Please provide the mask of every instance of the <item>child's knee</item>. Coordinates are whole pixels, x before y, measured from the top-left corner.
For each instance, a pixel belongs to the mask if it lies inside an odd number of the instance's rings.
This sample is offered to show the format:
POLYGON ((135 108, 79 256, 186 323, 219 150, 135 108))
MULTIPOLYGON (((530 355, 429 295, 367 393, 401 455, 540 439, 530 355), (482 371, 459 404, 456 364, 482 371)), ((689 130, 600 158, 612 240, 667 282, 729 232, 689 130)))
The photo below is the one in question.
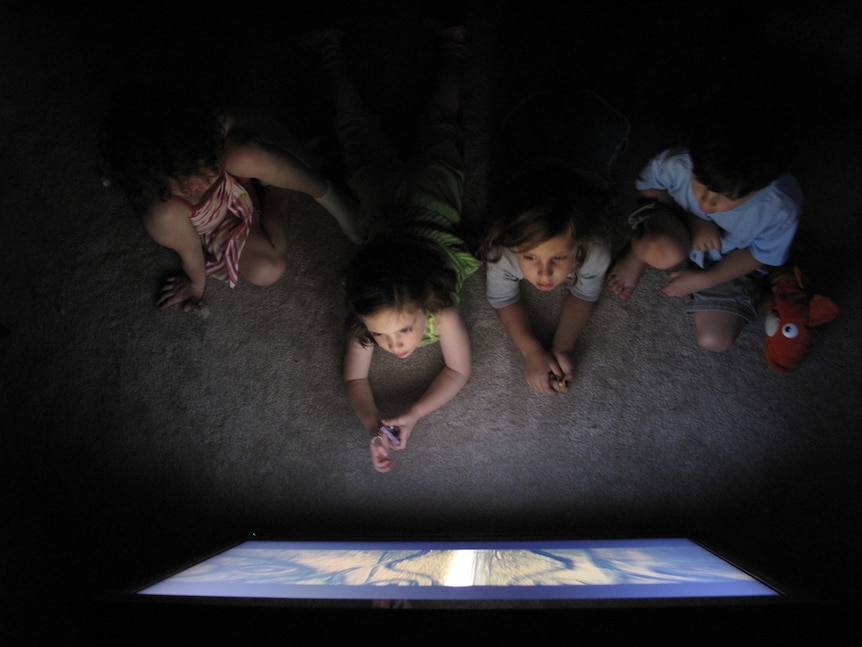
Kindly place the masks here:
POLYGON ((287 262, 285 258, 274 255, 260 260, 246 277, 249 282, 255 285, 262 286, 269 286, 274 284, 281 279, 287 268, 287 262))
POLYGON ((632 239, 632 250, 639 259, 655 269, 664 270, 674 267, 686 259, 689 251, 678 238, 663 232, 646 231, 632 239))
POLYGON ((712 352, 719 353, 729 350, 733 345, 746 324, 745 319, 730 313, 719 311, 703 311, 695 313, 695 323, 697 343, 700 347, 712 352))
POLYGON ((732 335, 723 334, 713 330, 708 331, 698 331, 697 338, 697 342, 698 346, 708 351, 716 353, 721 353, 730 349, 733 345, 736 338, 732 335))
POLYGON ((632 240, 632 248, 635 254, 641 261, 654 268, 662 270, 669 269, 681 263, 687 258, 691 245, 690 235, 686 226, 680 217, 670 206, 656 203, 647 216, 637 225, 632 240))

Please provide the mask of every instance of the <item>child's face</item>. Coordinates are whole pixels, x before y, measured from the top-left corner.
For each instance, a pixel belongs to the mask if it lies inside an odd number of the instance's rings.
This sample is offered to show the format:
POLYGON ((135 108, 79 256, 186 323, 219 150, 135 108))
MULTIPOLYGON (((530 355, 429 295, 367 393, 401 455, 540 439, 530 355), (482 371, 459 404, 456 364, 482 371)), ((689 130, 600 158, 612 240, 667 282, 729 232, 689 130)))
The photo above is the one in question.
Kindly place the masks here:
POLYGON ((220 172, 214 171, 207 171, 187 178, 183 178, 181 182, 170 177, 169 184, 173 195, 187 200, 196 205, 220 176, 220 172))
POLYGON ((566 233, 557 236, 526 250, 513 249, 517 257, 519 267, 527 280, 537 288, 544 291, 550 291, 566 280, 573 270, 577 244, 570 234, 566 233))
POLYGON ((723 194, 711 191, 707 186, 698 181, 696 177, 692 174, 691 185, 693 194, 698 203, 699 208, 706 214, 725 212, 732 210, 747 200, 750 194, 739 198, 731 198, 723 194))
POLYGON ((417 347, 426 331, 426 313, 420 309, 408 310, 386 309, 362 318, 363 323, 379 347, 399 358, 407 358, 417 347))

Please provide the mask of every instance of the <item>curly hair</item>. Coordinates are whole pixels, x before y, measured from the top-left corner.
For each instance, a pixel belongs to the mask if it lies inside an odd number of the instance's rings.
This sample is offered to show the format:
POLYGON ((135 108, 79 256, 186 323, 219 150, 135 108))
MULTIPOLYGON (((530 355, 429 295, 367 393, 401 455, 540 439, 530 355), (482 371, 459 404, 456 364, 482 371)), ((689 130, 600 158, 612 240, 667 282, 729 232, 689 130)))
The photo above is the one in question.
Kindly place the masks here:
POLYGON ((507 188, 503 203, 505 211, 487 227, 481 239, 477 254, 484 261, 494 263, 500 259, 503 249, 528 249, 563 234, 569 234, 574 239, 585 241, 592 238, 607 236, 605 221, 605 200, 597 191, 580 182, 576 176, 567 170, 544 168, 525 173, 511 183, 507 188))
POLYGON ((448 264, 443 251, 432 242, 417 236, 394 233, 387 233, 375 237, 358 251, 346 268, 345 295, 347 309, 346 324, 350 335, 364 346, 374 345, 375 341, 363 323, 363 318, 385 309, 404 311, 420 310, 426 313, 433 313, 455 304, 456 273, 448 264))
POLYGON ((215 109, 204 104, 166 91, 143 88, 120 87, 113 91, 102 134, 102 148, 109 165, 109 172, 123 190, 136 212, 141 213, 155 201, 167 200, 171 197, 170 179, 181 185, 195 175, 219 171, 224 161, 225 149, 225 132, 222 115, 215 109))

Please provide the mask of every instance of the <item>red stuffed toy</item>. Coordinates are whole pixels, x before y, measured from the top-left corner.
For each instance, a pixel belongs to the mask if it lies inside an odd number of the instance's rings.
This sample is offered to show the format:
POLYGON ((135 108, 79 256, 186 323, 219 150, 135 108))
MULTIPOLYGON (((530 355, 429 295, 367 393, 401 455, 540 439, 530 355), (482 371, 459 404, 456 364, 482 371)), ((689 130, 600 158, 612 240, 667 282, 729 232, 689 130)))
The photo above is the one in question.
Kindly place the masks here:
POLYGON ((810 293, 804 286, 800 269, 795 266, 791 269, 783 267, 775 273, 770 280, 771 290, 761 302, 761 308, 767 311, 765 325, 766 330, 765 347, 765 357, 770 368, 781 373, 793 372, 805 358, 812 343, 813 329, 833 320, 839 313, 838 306, 830 299, 822 295, 810 293))

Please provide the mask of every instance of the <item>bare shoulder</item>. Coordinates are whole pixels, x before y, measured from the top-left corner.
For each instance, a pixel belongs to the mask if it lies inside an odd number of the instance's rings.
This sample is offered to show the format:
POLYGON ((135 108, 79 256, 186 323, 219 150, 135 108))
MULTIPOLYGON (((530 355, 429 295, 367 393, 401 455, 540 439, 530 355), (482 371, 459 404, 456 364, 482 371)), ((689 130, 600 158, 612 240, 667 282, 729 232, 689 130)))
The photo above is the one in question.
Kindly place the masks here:
POLYGON ((455 305, 438 310, 434 315, 438 322, 444 321, 453 322, 460 322, 462 319, 459 310, 455 305))
POLYGON ((156 227, 169 225, 178 221, 187 221, 190 214, 190 210, 187 206, 176 200, 171 199, 163 201, 159 200, 150 205, 150 207, 142 213, 141 217, 147 227, 153 226, 156 227))
POLYGON ((345 381, 367 379, 375 346, 364 346, 352 337, 347 340, 345 351, 345 355, 343 371, 343 376, 345 381))
POLYGON ((260 178, 266 175, 267 171, 273 164, 273 156, 253 138, 240 133, 236 133, 228 136, 226 140, 225 162, 224 166, 226 171, 234 176, 260 178))
POLYGON ((157 201, 141 215, 144 225, 151 237, 162 245, 174 248, 178 245, 193 239, 197 240, 197 236, 189 219, 190 211, 188 207, 175 200, 157 201))
POLYGON ((466 377, 470 375, 472 362, 471 353, 471 341, 465 324, 457 308, 453 306, 436 312, 436 331, 446 367, 466 377))
POLYGON ((439 310, 435 314, 436 329, 440 336, 445 336, 448 331, 463 331, 465 327, 463 320, 457 307, 453 306, 439 310))

